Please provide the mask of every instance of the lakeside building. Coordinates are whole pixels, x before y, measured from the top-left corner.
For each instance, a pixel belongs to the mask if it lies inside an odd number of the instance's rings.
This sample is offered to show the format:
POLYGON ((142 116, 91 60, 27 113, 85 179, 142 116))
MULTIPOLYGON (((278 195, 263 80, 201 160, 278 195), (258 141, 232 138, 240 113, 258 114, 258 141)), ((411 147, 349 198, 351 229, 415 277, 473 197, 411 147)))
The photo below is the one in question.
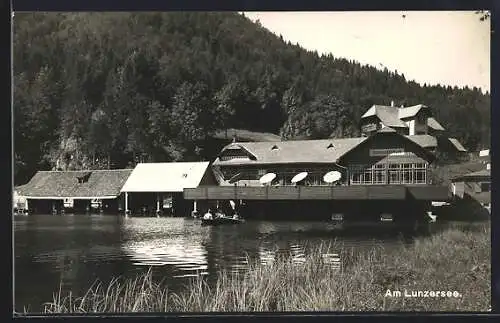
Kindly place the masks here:
POLYGON ((425 215, 425 210, 430 209, 430 202, 434 200, 449 200, 449 188, 432 185, 430 173, 430 166, 435 159, 434 154, 407 137, 389 127, 385 127, 367 137, 317 140, 306 140, 271 142, 234 142, 224 147, 213 163, 212 167, 219 186, 184 190, 184 198, 191 200, 245 200, 247 208, 253 209, 250 213, 281 214, 288 216, 295 212, 311 218, 316 216, 322 218, 336 211, 369 215, 374 212, 385 212, 406 214, 409 218, 414 211, 425 215), (341 173, 341 180, 334 186, 324 182, 323 177, 329 171, 337 171, 341 173), (261 176, 270 172, 275 173, 276 177, 270 186, 264 186, 258 181, 261 176), (291 182, 292 177, 301 172, 307 172, 306 178, 297 186, 291 182), (237 183, 231 184, 228 179, 238 177, 237 183))
POLYGON ((140 163, 132 170, 82 171, 74 172, 55 171, 51 172, 38 172, 29 183, 18 189, 20 195, 26 197, 32 207, 38 210, 63 209, 69 202, 76 211, 98 202, 98 208, 136 214, 166 214, 187 216, 191 212, 204 211, 213 204, 219 206, 219 201, 235 201, 251 215, 262 216, 274 215, 289 217, 294 213, 307 218, 323 218, 337 212, 350 213, 349 217, 387 213, 396 214, 402 218, 416 219, 430 210, 432 201, 450 201, 451 193, 448 187, 435 185, 430 176, 430 166, 435 162, 437 153, 456 155, 465 152, 460 142, 439 134, 445 130, 432 116, 425 105, 403 108, 374 106, 365 113, 361 125, 363 136, 355 138, 309 140, 233 142, 222 148, 212 165, 207 162, 140 163), (324 174, 333 171, 340 172, 340 179, 334 185, 324 182, 324 174), (258 180, 266 173, 277 174, 270 186, 263 186, 258 180), (298 183, 292 183, 290 179, 301 172, 307 172, 307 176, 298 183), (450 142, 449 146, 439 142, 450 142))
POLYGON ((338 171, 342 174, 341 185, 388 185, 411 184, 430 184, 429 165, 434 159, 434 155, 406 137, 400 135, 390 128, 385 128, 368 137, 316 140, 305 140, 274 142, 254 142, 232 143, 223 148, 220 154, 215 160, 212 166, 221 186, 233 186, 227 182, 232 177, 239 173, 243 174, 237 183, 241 186, 261 186, 258 179, 265 174, 271 172, 277 174, 274 184, 284 186, 292 186, 291 178, 301 172, 308 172, 308 176, 304 180, 304 185, 330 185, 323 181, 323 176, 330 171, 338 171))
POLYGON ((396 107, 392 101, 390 106, 378 105, 374 105, 363 114, 360 122, 362 134, 368 136, 384 128, 392 128, 399 134, 404 135, 435 154, 442 154, 445 159, 452 160, 460 160, 467 157, 467 151, 457 139, 448 137, 445 128, 434 118, 431 108, 423 104, 406 107, 396 107))
POLYGON ((164 163, 141 163, 137 164, 121 189, 121 191, 124 195, 124 209, 128 213, 137 214, 158 215, 163 214, 179 216, 184 216, 188 215, 191 207, 191 203, 188 204, 183 198, 183 190, 187 188, 195 188, 206 185, 216 185, 216 181, 209 167, 209 162, 168 162, 164 163))
POLYGON ((38 171, 28 183, 22 186, 17 188, 17 194, 25 199, 25 209, 37 213, 58 213, 66 209, 75 212, 84 212, 92 210, 113 213, 118 212, 120 205, 120 190, 128 177, 132 171, 131 169, 122 169, 118 170, 95 170, 73 171, 38 171))

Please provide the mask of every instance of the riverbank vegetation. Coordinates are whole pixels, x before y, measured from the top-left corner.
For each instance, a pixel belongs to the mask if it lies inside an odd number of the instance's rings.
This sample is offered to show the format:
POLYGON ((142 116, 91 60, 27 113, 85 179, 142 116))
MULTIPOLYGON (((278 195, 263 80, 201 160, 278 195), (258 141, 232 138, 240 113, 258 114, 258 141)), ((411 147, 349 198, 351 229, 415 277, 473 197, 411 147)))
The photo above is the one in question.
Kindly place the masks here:
POLYGON ((132 280, 115 279, 108 284, 97 283, 84 296, 77 298, 70 294, 55 293, 53 301, 44 305, 44 313, 156 312, 257 311, 488 311, 490 307, 490 261, 491 253, 489 224, 464 228, 451 228, 428 237, 419 238, 410 245, 402 245, 392 251, 380 247, 358 255, 337 245, 322 245, 308 255, 302 264, 297 264, 287 258, 277 259, 271 265, 250 264, 247 271, 240 274, 220 273, 213 285, 202 278, 196 279, 186 286, 185 290, 173 293, 160 282, 154 280, 151 271, 132 280), (340 268, 325 261, 322 255, 333 250, 340 253, 340 268), (405 289, 407 293, 431 291, 428 297, 404 297, 405 289), (434 291, 450 292, 449 297, 431 297, 434 291), (395 291, 401 291, 402 297, 388 297, 388 290, 393 296, 395 291))
POLYGON ((213 140, 219 131, 233 128, 270 134, 285 139, 303 138, 318 139, 359 135, 359 118, 372 104, 412 105, 422 103, 432 107, 438 121, 471 152, 490 143, 490 95, 477 88, 427 85, 407 80, 401 72, 366 65, 330 54, 322 55, 287 41, 241 14, 228 12, 110 13, 55 13, 17 13, 13 19, 14 92, 15 184, 24 184, 37 170, 123 168, 140 161, 154 162, 211 160, 221 150, 213 140))

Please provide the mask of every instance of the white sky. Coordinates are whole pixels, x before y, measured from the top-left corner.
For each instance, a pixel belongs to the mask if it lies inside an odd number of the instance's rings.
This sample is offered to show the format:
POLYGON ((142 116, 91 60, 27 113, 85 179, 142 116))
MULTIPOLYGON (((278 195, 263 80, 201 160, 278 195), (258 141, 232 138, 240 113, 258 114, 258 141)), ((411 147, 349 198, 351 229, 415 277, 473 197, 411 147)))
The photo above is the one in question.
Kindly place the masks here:
POLYGON ((253 20, 259 19, 263 26, 278 35, 309 50, 317 50, 319 54, 330 53, 336 57, 341 57, 380 68, 386 67, 392 71, 397 70, 399 74, 404 73, 407 80, 414 80, 419 83, 448 85, 462 87, 467 85, 471 87, 476 86, 486 91, 490 91, 490 20, 482 22, 473 11, 441 11, 375 12, 245 12, 245 16, 253 20))

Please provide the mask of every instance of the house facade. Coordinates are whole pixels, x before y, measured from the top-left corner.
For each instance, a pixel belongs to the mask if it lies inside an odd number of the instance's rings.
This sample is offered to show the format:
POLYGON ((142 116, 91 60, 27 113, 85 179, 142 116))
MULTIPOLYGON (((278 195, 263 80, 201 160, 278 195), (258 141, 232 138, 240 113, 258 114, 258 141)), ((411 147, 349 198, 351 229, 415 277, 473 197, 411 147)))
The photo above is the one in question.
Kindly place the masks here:
POLYGON ((239 174, 238 186, 261 186, 258 179, 266 173, 272 172, 277 175, 273 184, 283 186, 293 186, 291 179, 299 173, 304 172, 308 173, 302 184, 308 186, 326 186, 331 185, 323 180, 323 176, 329 171, 337 171, 343 174, 338 184, 347 185, 430 185, 429 166, 434 160, 433 154, 405 136, 390 128, 384 128, 368 137, 321 140, 270 142, 232 143, 224 148, 213 164, 214 171, 217 175, 220 185, 232 185, 228 180, 239 174))
POLYGON ((391 106, 378 105, 374 105, 363 114, 360 124, 361 130, 364 136, 369 136, 384 128, 392 128, 398 133, 407 137, 433 153, 445 154, 445 158, 452 159, 459 159, 465 156, 467 151, 459 141, 455 138, 447 137, 445 128, 434 118, 431 108, 422 104, 406 107, 395 107, 392 101, 391 106))
POLYGON ((184 190, 184 198, 188 200, 209 201, 237 201, 247 215, 251 217, 268 218, 327 219, 337 212, 347 214, 347 219, 375 219, 385 212, 392 214, 401 221, 423 220, 433 200, 444 201, 449 199, 448 187, 437 187, 431 183, 430 166, 435 160, 433 153, 411 140, 405 135, 389 127, 385 127, 369 136, 354 138, 265 142, 234 142, 224 147, 213 163, 212 168, 218 184, 215 186, 184 190), (340 180, 334 183, 325 182, 324 175, 334 170, 341 174, 340 180), (261 184, 259 180, 265 173, 273 173, 277 176, 269 184, 261 184), (293 183, 292 178, 296 175, 307 171, 307 176, 298 183, 293 183))

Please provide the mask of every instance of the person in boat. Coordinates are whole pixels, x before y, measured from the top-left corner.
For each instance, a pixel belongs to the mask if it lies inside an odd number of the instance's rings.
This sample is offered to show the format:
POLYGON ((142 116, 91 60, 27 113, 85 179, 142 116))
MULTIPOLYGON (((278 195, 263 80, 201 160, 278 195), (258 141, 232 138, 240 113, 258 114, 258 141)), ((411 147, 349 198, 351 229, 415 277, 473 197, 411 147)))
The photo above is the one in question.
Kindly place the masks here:
POLYGON ((203 218, 205 220, 213 220, 213 217, 211 209, 209 209, 205 214, 203 218))

